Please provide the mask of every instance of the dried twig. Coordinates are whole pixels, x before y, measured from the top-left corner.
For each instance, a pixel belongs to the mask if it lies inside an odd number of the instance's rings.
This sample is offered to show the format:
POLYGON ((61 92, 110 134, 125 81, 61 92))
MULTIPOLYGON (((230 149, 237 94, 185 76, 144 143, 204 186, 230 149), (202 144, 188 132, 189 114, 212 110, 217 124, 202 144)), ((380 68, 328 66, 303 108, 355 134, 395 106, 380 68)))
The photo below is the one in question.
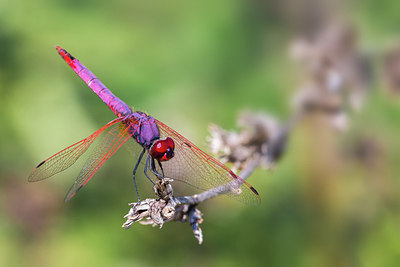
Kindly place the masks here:
MULTIPOLYGON (((269 168, 278 160, 286 143, 287 131, 273 119, 260 114, 243 113, 238 122, 242 127, 242 131, 238 133, 226 131, 216 126, 211 126, 210 129, 212 138, 210 142, 213 150, 215 154, 220 154, 224 163, 233 163, 235 169, 241 171, 239 176, 245 181, 257 167, 262 166, 269 168)), ((166 178, 157 182, 153 189, 157 198, 155 199, 147 199, 138 203, 130 203, 132 207, 127 215, 125 215, 126 221, 122 226, 128 230, 134 222, 140 221, 141 224, 149 224, 162 227, 165 222, 172 221, 187 222, 191 225, 194 235, 198 240, 200 245, 203 240, 202 230, 199 226, 203 220, 201 211, 195 207, 196 205, 207 200, 230 192, 237 184, 228 183, 211 189, 196 195, 179 197, 174 197, 171 183, 173 179, 166 178)))

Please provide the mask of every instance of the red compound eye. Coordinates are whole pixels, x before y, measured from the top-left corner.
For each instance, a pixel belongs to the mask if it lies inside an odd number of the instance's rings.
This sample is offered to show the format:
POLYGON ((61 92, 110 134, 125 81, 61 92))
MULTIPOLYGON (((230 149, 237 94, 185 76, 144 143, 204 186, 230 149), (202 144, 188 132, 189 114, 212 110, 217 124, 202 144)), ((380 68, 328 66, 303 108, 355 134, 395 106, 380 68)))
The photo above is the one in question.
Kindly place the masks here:
POLYGON ((154 143, 150 150, 150 155, 154 158, 160 161, 166 161, 170 159, 174 156, 174 142, 172 138, 168 137, 164 140, 159 140, 154 143))

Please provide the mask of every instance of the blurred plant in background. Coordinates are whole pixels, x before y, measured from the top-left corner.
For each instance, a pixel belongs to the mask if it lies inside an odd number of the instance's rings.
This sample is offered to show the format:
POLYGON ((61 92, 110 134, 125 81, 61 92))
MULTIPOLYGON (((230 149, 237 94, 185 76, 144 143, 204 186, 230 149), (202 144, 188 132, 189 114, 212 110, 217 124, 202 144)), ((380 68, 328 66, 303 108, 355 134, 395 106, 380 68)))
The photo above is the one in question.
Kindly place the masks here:
MULTIPOLYGON (((190 4, 184 1, 160 2, 89 1, 81 2, 45 1, 6 1, 0 2, 0 148, 0 266, 64 266, 75 264, 91 266, 150 265, 206 265, 337 266, 395 266, 400 260, 399 202, 400 142, 398 138, 400 112, 397 86, 399 3, 368 1, 341 4, 331 1, 204 1, 190 4), (266 156, 261 163, 274 171, 257 170, 248 178, 262 196, 262 204, 254 209, 223 197, 202 203, 204 243, 199 247, 181 224, 168 223, 161 230, 135 225, 128 231, 119 229, 123 212, 120 207, 133 200, 134 190, 130 177, 134 160, 125 152, 118 152, 78 197, 66 205, 62 205, 63 195, 77 173, 77 169, 58 176, 53 181, 26 185, 26 177, 39 160, 83 137, 111 119, 113 114, 60 62, 53 45, 61 45, 84 56, 88 66, 111 89, 118 88, 118 96, 139 110, 144 110, 177 130, 197 144, 204 144, 208 123, 219 125, 213 138, 246 137, 245 131, 261 134, 263 129, 272 134, 258 136, 271 146, 251 147, 266 156), (243 109, 257 111, 241 116, 239 132, 221 130, 233 128, 236 114, 243 109), (252 122, 267 121, 268 127, 254 131, 252 122)), ((239 159, 234 166, 239 170, 245 167, 247 158, 239 151, 214 149, 227 162, 233 153, 239 159)), ((141 192, 152 196, 144 177, 138 177, 141 192)))

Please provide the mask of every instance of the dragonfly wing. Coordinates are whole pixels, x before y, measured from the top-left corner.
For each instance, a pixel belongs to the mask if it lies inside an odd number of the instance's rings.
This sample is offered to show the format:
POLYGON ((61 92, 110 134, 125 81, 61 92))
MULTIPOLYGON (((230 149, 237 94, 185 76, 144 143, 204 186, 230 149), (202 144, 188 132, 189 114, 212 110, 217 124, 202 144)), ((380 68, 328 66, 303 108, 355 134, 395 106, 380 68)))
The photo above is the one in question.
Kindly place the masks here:
POLYGON ((122 119, 121 117, 110 122, 104 126, 88 137, 66 148, 54 155, 45 160, 39 164, 37 166, 32 172, 28 178, 28 181, 33 182, 39 181, 50 177, 66 169, 75 163, 76 161, 90 146, 104 131, 113 125, 121 121, 122 119))
POLYGON ((129 127, 126 126, 126 122, 122 121, 113 125, 112 127, 109 127, 107 132, 103 136, 92 152, 78 176, 74 183, 65 197, 65 201, 69 200, 83 187, 109 158, 131 137, 131 135, 128 130, 129 127))
POLYGON ((173 139, 175 143, 175 154, 173 158, 162 163, 165 175, 170 178, 186 183, 196 188, 203 190, 213 189, 218 191, 222 191, 233 198, 250 205, 258 205, 260 202, 260 198, 256 190, 249 184, 235 174, 227 167, 200 149, 184 137, 166 125, 156 120, 160 133, 161 138, 169 137, 173 139))

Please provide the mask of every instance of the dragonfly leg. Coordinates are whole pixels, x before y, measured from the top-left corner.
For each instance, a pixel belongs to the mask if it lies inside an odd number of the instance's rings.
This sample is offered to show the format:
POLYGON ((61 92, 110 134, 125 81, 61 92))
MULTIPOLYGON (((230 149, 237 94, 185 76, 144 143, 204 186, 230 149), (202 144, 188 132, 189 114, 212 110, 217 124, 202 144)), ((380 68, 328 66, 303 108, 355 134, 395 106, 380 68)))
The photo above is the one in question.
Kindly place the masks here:
POLYGON ((151 182, 154 186, 155 184, 148 175, 147 172, 147 167, 148 169, 150 155, 148 153, 146 160, 144 171, 144 173, 148 180, 151 181, 151 182))
POLYGON ((135 176, 136 172, 140 162, 141 162, 143 156, 146 150, 144 148, 140 155, 137 161, 133 171, 133 180, 135 188, 137 195, 138 200, 139 204, 141 202, 140 199, 139 192, 138 190, 136 181, 135 176))
POLYGON ((162 174, 159 173, 156 169, 155 162, 154 158, 151 158, 151 162, 150 169, 153 173, 154 174, 160 179, 162 179, 164 182, 164 172, 161 166, 162 165, 160 165, 162 172, 162 174))
POLYGON ((162 173, 162 177, 164 178, 165 176, 164 171, 162 165, 160 161, 157 161, 162 173))

